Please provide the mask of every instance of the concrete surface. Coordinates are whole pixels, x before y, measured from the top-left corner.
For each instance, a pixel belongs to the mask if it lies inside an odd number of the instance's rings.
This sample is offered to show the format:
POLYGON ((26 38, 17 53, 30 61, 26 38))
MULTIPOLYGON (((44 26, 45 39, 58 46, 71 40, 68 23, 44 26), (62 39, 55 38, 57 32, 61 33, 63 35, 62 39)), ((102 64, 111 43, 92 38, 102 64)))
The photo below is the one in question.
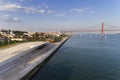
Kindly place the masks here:
POLYGON ((34 47, 45 43, 46 42, 29 42, 27 43, 23 43, 9 48, 0 50, 0 63, 14 56, 19 54, 24 51, 29 50, 29 49, 34 47))
POLYGON ((40 64, 45 60, 57 49, 62 45, 67 38, 63 39, 61 42, 54 44, 46 43, 45 46, 39 49, 37 48, 32 50, 28 53, 25 54, 21 56, 16 57, 18 58, 14 58, 11 60, 10 58, 9 62, 8 62, 5 64, 0 65, 0 80, 20 80, 29 73, 31 72, 29 71, 32 71, 36 66, 40 64))

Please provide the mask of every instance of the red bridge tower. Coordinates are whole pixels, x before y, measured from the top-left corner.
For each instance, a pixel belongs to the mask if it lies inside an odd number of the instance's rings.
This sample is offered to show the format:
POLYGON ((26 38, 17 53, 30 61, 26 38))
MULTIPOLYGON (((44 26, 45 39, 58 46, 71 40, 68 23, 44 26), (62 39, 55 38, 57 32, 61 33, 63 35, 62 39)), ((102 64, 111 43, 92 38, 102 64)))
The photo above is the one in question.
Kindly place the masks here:
POLYGON ((102 23, 102 25, 101 36, 104 36, 104 23, 102 23))

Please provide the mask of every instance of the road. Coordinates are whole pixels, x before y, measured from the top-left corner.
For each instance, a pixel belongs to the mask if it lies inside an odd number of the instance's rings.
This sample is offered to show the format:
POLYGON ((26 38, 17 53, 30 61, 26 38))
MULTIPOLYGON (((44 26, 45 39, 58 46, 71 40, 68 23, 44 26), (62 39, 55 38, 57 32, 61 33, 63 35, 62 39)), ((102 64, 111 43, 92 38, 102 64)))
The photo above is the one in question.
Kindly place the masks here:
POLYGON ((21 74, 26 71, 31 64, 36 60, 37 60, 37 58, 49 51, 51 49, 55 47, 55 44, 53 44, 47 43, 44 47, 43 46, 41 50, 41 48, 39 49, 40 48, 33 50, 35 51, 32 51, 28 54, 20 57, 14 60, 10 60, 8 64, 3 64, 5 65, 0 66, 0 80, 12 80, 10 79, 15 80, 16 80, 16 77, 14 76, 18 76, 16 75, 21 76, 20 74, 21 74))

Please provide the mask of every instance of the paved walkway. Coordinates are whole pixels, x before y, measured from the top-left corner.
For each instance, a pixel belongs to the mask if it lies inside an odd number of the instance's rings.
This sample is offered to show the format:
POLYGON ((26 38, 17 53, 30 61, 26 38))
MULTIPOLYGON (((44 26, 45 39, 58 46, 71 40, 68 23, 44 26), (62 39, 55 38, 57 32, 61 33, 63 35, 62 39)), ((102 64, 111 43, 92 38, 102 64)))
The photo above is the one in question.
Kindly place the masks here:
MULTIPOLYGON (((49 55, 50 56, 59 46, 60 48, 60 45, 68 38, 64 39, 60 42, 55 44, 47 43, 46 43, 44 47, 40 48, 35 49, 37 48, 36 47, 29 50, 33 50, 32 51, 28 53, 23 56, 20 56, 12 60, 11 59, 7 61, 9 61, 9 62, 5 64, 2 64, 0 67, 0 80, 19 80, 21 79, 32 70, 37 66, 43 62, 45 59, 46 61, 46 57, 47 59, 49 55)), ((34 47, 34 45, 38 45, 40 43, 35 43, 30 45, 24 44, 23 46, 19 46, 18 48, 20 47, 24 47, 23 49, 26 50, 24 49, 26 46, 28 50, 31 46, 34 47)), ((6 51, 10 54, 10 51, 6 51)), ((13 52, 17 49, 15 47, 15 50, 13 52)), ((20 49, 16 50, 18 51, 20 49)), ((24 52, 25 51, 21 52, 24 53, 24 52)), ((43 44, 42 42, 41 44, 43 44)), ((14 49, 13 47, 12 49, 14 49)), ((5 63, 4 61, 3 63, 5 63)))
POLYGON ((5 65, 0 66, 0 80, 20 80, 22 78, 33 69, 39 64, 43 62, 43 60, 45 60, 48 55, 48 53, 51 54, 51 49, 52 51, 54 47, 55 49, 55 45, 51 44, 46 45, 43 49, 37 49, 33 51, 32 52, 27 54, 27 55, 20 57, 18 59, 10 61, 8 64, 3 64, 5 65))
POLYGON ((24 43, 14 46, 12 46, 12 47, 0 50, 0 63, 14 56, 19 54, 24 51, 29 50, 29 49, 34 47, 40 45, 44 44, 46 42, 27 42, 29 43, 24 43))

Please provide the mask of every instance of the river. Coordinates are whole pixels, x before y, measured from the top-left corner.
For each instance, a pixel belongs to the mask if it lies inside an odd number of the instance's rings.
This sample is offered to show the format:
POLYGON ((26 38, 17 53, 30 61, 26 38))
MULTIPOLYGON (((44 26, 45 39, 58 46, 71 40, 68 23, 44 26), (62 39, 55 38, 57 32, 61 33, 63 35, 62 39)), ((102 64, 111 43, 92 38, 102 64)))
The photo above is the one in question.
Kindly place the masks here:
POLYGON ((120 34, 108 34, 103 38, 98 34, 83 34, 81 35, 77 35, 73 36, 59 49, 49 61, 45 64, 43 68, 42 68, 33 76, 32 80, 120 80, 120 34))

